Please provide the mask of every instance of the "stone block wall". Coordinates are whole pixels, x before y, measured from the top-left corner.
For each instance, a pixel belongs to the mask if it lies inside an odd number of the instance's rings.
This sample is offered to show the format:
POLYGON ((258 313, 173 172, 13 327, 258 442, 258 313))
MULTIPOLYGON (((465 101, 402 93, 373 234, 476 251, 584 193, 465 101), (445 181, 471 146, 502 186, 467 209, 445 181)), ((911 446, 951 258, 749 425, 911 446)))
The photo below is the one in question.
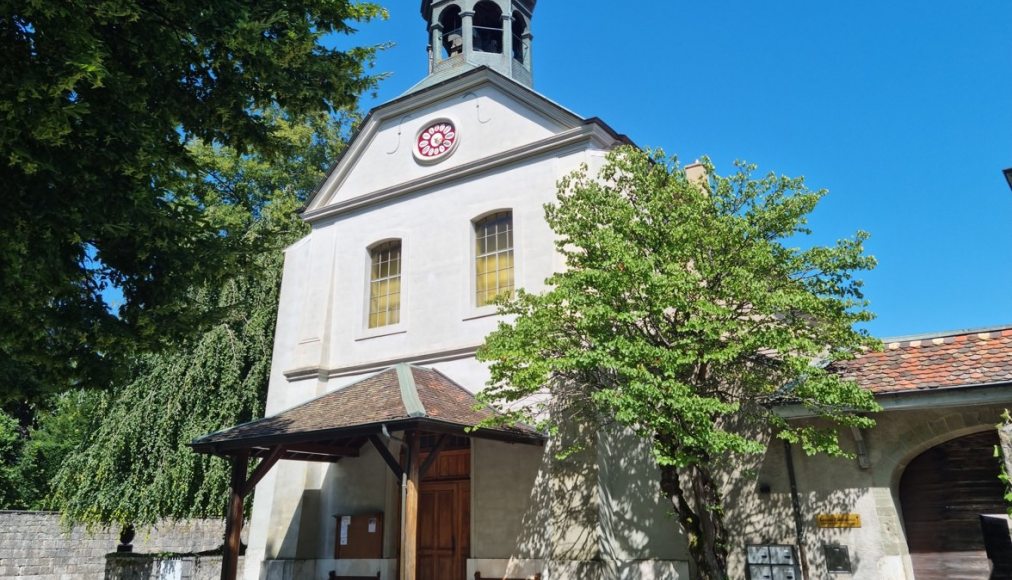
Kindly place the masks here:
MULTIPOLYGON (((119 539, 120 529, 86 531, 82 526, 68 531, 61 527, 59 514, 47 512, 0 511, 0 580, 80 580, 102 578, 105 572, 107 553, 115 552, 119 539)), ((195 520, 182 522, 166 522, 150 530, 139 530, 133 542, 134 552, 197 552, 213 549, 221 545, 224 532, 224 522, 216 520, 195 520)))
MULTIPOLYGON (((222 556, 197 556, 163 557, 148 555, 126 554, 109 554, 107 558, 104 580, 220 580, 222 561, 222 556)), ((239 557, 238 577, 242 578, 243 558, 239 557)))

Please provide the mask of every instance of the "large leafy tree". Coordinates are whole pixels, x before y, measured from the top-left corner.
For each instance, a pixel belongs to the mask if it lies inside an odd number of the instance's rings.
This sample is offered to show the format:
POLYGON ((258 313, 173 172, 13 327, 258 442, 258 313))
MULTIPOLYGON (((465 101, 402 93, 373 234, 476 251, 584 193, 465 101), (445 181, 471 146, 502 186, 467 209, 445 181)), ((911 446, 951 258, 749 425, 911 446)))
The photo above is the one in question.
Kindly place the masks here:
POLYGON ((832 361, 849 358, 876 343, 854 325, 871 319, 855 272, 873 267, 874 259, 863 254, 864 233, 830 246, 794 247, 807 232, 805 219, 825 192, 807 190, 802 180, 770 175, 755 178, 753 166, 739 165, 736 173, 720 178, 708 164, 709 177, 692 179, 672 160, 630 148, 613 151, 598 176, 583 169, 562 180, 557 203, 546 206, 547 220, 557 234, 557 248, 567 259, 567 269, 548 278, 549 290, 537 295, 519 291, 501 310, 512 317, 489 336, 478 356, 491 363, 491 383, 481 398, 506 411, 513 420, 540 422, 555 430, 564 422, 585 422, 628 430, 648 441, 660 473, 659 486, 688 536, 690 552, 702 579, 727 578, 728 536, 723 519, 721 475, 736 455, 764 452, 763 433, 800 445, 807 451, 843 455, 834 429, 841 425, 871 426, 871 420, 855 413, 877 408, 871 395, 826 369, 832 361), (775 413, 774 406, 787 400, 802 404, 828 421, 821 427, 788 423, 775 413))
POLYGON ((185 145, 194 140, 270 155, 282 147, 266 109, 279 108, 290 114, 311 114, 347 108, 377 80, 365 72, 375 48, 331 49, 322 44, 324 35, 353 33, 350 24, 384 14, 376 4, 346 0, 241 0, 221 2, 198 0, 0 0, 0 180, 3 202, 0 229, 0 400, 33 398, 73 386, 107 386, 135 347, 157 346, 173 340, 207 319, 190 309, 185 293, 198 284, 219 282, 248 263, 234 233, 207 211, 211 204, 198 186, 209 170, 198 152, 185 145), (109 295, 120 295, 116 304, 106 303, 109 295))
POLYGON ((207 189, 200 196, 212 202, 207 211, 217 222, 229 224, 249 244, 252 266, 221 285, 203 285, 188 292, 190 308, 216 319, 215 325, 159 353, 145 355, 136 360, 132 380, 114 392, 99 425, 72 454, 67 455, 55 479, 51 504, 61 510, 68 521, 95 525, 116 524, 151 525, 164 518, 220 517, 225 509, 229 480, 227 463, 217 458, 193 453, 187 444, 199 436, 262 416, 270 368, 282 262, 281 249, 305 233, 305 226, 295 213, 343 146, 343 123, 322 117, 303 122, 278 121, 278 139, 286 144, 282 158, 267 159, 218 146, 193 145, 193 155, 211 169, 205 180, 193 186, 207 189))

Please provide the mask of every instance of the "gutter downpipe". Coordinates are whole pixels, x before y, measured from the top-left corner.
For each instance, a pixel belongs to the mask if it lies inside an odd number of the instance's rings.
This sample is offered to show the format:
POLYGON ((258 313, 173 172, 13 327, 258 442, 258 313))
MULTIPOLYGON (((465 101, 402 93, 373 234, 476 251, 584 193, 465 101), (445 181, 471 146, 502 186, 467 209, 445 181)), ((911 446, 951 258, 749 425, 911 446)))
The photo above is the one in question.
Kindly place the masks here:
POLYGON ((789 479, 792 505, 796 531, 796 540, 799 550, 799 558, 801 566, 802 579, 809 578, 808 560, 806 554, 804 529, 797 483, 797 479, 793 460, 791 444, 785 440, 784 445, 786 464, 789 479))

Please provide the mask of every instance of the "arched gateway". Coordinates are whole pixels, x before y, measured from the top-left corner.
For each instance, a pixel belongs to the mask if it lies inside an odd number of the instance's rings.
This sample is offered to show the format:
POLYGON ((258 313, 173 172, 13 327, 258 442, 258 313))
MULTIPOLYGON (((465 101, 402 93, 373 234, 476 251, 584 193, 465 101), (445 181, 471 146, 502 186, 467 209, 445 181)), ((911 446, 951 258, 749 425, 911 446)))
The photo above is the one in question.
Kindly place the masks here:
POLYGON ((901 479, 899 492, 907 541, 916 580, 987 580, 990 574, 979 515, 1005 513, 1006 508, 1003 502, 1003 487, 998 478, 999 467, 993 451, 999 440, 994 429, 953 439, 925 451, 909 463, 901 479))

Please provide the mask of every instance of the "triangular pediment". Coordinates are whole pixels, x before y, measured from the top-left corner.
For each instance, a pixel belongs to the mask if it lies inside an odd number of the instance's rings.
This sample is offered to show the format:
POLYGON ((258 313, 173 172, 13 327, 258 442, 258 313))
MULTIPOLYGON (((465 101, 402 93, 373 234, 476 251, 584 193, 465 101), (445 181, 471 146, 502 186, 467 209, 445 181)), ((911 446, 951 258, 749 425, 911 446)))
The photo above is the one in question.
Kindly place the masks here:
POLYGON ((478 69, 440 84, 406 96, 373 110, 366 119, 345 153, 307 204, 304 216, 311 221, 333 207, 346 205, 360 199, 373 199, 406 184, 428 182, 472 171, 484 162, 537 152, 540 145, 552 143, 569 135, 593 133, 604 140, 621 140, 617 135, 606 135, 606 127, 594 120, 586 120, 534 92, 488 69, 478 69), (454 149, 436 162, 415 151, 420 136, 435 123, 453 126, 454 149))

